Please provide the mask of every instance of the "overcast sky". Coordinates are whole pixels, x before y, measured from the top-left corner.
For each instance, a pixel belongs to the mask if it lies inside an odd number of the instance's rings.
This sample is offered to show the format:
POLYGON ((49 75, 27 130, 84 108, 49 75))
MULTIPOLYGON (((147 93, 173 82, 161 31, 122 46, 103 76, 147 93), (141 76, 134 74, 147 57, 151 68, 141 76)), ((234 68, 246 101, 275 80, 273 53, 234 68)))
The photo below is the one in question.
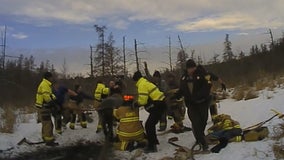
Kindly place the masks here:
POLYGON ((234 52, 248 51, 251 45, 265 43, 270 41, 267 31, 271 28, 276 39, 282 35, 284 24, 284 0, 214 0, 142 0, 0 0, 0 28, 3 33, 3 26, 7 24, 7 54, 18 54, 14 51, 25 51, 26 54, 34 54, 38 61, 43 60, 48 58, 58 69, 65 58, 67 61, 70 72, 77 72, 86 71, 87 67, 89 52, 89 44, 93 45, 97 43, 97 35, 93 27, 94 24, 103 25, 107 27, 107 34, 112 32, 116 41, 116 46, 122 47, 122 37, 126 35, 126 44, 130 51, 133 50, 133 41, 135 38, 144 45, 140 45, 141 50, 149 51, 143 55, 149 63, 153 63, 150 67, 160 69, 168 66, 162 62, 167 61, 167 53, 168 37, 171 36, 174 49, 178 46, 178 42, 177 35, 180 35, 184 45, 188 52, 194 48, 197 54, 208 60, 215 54, 222 52, 225 34, 229 34, 233 46, 234 52))

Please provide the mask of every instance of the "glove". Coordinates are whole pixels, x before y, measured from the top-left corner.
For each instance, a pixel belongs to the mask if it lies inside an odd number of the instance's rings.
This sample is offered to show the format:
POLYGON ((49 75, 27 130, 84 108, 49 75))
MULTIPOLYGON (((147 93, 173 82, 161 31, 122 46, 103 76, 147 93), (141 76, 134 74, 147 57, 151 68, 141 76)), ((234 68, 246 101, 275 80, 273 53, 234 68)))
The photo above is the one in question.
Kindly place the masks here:
POLYGON ((55 100, 52 100, 47 103, 43 103, 45 104, 41 105, 45 108, 51 108, 56 106, 56 104, 55 100))
POLYGON ((144 106, 144 107, 147 112, 151 111, 149 110, 154 107, 154 104, 148 104, 144 106))
POLYGON ((226 85, 223 83, 221 83, 222 90, 225 91, 226 91, 226 85))
POLYGON ((136 100, 133 104, 134 109, 135 108, 139 108, 140 107, 137 101, 136 100))
POLYGON ((170 100, 181 101, 182 99, 182 98, 177 92, 173 94, 170 98, 170 100))

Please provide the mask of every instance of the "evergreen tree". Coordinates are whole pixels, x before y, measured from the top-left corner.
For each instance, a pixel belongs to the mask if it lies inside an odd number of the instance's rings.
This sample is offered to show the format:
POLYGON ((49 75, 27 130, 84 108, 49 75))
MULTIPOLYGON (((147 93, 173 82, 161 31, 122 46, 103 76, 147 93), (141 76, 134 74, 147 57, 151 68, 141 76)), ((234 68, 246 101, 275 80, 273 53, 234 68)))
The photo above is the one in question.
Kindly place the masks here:
POLYGON ((242 50, 239 54, 238 59, 241 59, 245 57, 245 55, 243 51, 242 50))
POLYGON ((120 50, 116 47, 114 45, 115 41, 112 33, 110 33, 108 37, 108 39, 106 43, 105 48, 106 53, 105 56, 105 67, 106 75, 114 75, 118 73, 123 72, 123 67, 121 63, 122 61, 122 56, 120 54, 120 50))
POLYGON ((226 62, 234 59, 234 57, 231 46, 232 44, 230 40, 229 39, 229 34, 226 34, 225 43, 224 41, 224 45, 225 49, 224 47, 223 60, 226 62))
POLYGON ((265 53, 263 54, 268 53, 268 50, 267 45, 263 44, 261 44, 260 48, 261 46, 261 53, 265 53))
POLYGON ((255 46, 252 46, 250 50, 250 55, 255 55, 256 53, 256 51, 255 46))
POLYGON ((104 76, 105 74, 105 65, 106 67, 105 60, 106 60, 105 55, 105 48, 106 44, 104 40, 104 35, 106 28, 107 27, 103 26, 94 25, 95 28, 98 35, 98 39, 99 43, 96 46, 96 54, 94 58, 95 65, 94 68, 95 75, 100 75, 104 76))

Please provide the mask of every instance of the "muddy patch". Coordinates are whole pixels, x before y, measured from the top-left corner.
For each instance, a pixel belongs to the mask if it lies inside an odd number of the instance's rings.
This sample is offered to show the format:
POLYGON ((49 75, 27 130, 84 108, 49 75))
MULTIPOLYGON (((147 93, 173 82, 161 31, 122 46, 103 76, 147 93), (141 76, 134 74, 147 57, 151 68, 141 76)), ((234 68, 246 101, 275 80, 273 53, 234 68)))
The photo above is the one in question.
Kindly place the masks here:
POLYGON ((12 158, 5 158, 5 160, 90 160, 113 159, 110 157, 113 157, 113 153, 111 147, 107 147, 104 145, 96 143, 91 143, 87 144, 78 144, 74 146, 62 147, 57 147, 40 149, 34 152, 24 153, 20 154, 16 157, 12 158))

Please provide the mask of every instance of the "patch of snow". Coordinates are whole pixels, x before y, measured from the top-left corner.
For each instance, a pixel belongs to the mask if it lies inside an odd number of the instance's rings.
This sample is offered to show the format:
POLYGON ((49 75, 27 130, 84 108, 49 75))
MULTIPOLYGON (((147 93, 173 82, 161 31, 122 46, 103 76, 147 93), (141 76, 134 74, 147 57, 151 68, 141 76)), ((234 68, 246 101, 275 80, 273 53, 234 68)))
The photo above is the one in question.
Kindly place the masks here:
MULTIPOLYGON (((247 100, 236 101, 232 99, 227 99, 220 101, 220 106, 217 112, 231 115, 233 119, 239 121, 242 128, 248 127, 270 118, 275 114, 269 110, 271 109, 275 109, 282 113, 284 112, 283 108, 284 102, 284 88, 275 88, 274 91, 262 90, 258 98, 247 100), (269 99, 267 95, 272 95, 269 99)), ((195 155, 195 160, 226 160, 230 159, 239 160, 258 160, 275 159, 274 155, 272 151, 272 147, 276 142, 269 138, 261 141, 253 142, 237 142, 229 143, 227 147, 221 150, 219 154, 213 153, 206 155, 195 155)), ((13 134, 8 134, 0 133, 0 150, 4 150, 13 147, 14 149, 10 152, 0 153, 0 157, 17 155, 17 153, 36 151, 40 147, 47 147, 43 145, 33 146, 23 145, 17 147, 17 143, 24 137, 32 141, 41 141, 41 124, 37 124, 35 114, 27 114, 29 121, 20 123, 16 125, 15 130, 13 134)), ((77 125, 75 126, 75 130, 72 130, 67 127, 61 135, 55 134, 56 140, 60 145, 65 146, 72 145, 79 141, 90 141, 94 142, 99 141, 104 142, 104 137, 103 133, 95 134, 98 116, 96 112, 92 112, 92 116, 94 122, 88 124, 88 128, 84 129, 77 125)), ((176 135, 179 139, 179 141, 175 142, 188 148, 190 148, 194 144, 195 140, 192 132, 184 132, 186 133, 176 134, 171 133, 159 136, 160 145, 158 145, 158 152, 154 153, 144 154, 136 159, 145 159, 149 160, 160 159, 167 156, 173 157, 176 147, 173 146, 167 143, 168 139, 176 135)), ((277 127, 279 124, 284 122, 284 120, 276 118, 264 125, 269 127, 271 137, 273 134, 273 128, 277 127)), ((133 156, 134 152, 127 152, 115 151, 116 158, 121 159, 128 159, 133 156)), ((148 116, 148 113, 142 109, 140 111, 140 118, 144 123, 148 116)), ((192 126, 186 114, 184 122, 186 126, 192 126)), ((173 120, 168 120, 168 127, 173 124, 173 120)), ((211 126, 210 118, 209 116, 207 128, 211 126)), ((282 138, 279 143, 284 143, 282 138)))

